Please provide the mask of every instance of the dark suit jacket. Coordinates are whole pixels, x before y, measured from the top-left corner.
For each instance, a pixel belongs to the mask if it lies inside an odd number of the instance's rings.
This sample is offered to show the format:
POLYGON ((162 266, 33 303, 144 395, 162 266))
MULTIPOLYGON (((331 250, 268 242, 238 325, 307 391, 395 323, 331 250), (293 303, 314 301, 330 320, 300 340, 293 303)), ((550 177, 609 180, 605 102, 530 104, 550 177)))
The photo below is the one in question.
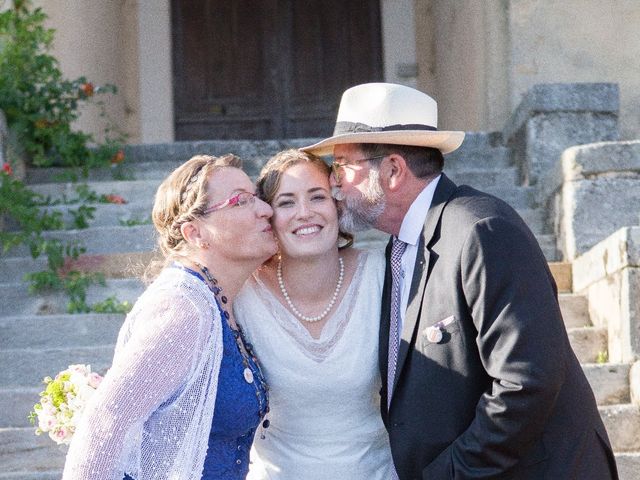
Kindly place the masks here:
MULTIPOLYGON (((591 389, 570 346, 558 304, 556 286, 536 239, 516 212, 503 201, 466 186, 458 187, 443 174, 435 192, 421 236, 401 340, 392 401, 388 412, 386 381, 382 391, 382 416, 389 433, 394 461, 400 479, 442 480, 447 479, 603 480, 617 477, 614 457, 591 389), (429 342, 426 328, 446 319, 441 342, 429 342)), ((381 377, 386 380, 389 327, 390 267, 387 262, 379 347, 381 377)))

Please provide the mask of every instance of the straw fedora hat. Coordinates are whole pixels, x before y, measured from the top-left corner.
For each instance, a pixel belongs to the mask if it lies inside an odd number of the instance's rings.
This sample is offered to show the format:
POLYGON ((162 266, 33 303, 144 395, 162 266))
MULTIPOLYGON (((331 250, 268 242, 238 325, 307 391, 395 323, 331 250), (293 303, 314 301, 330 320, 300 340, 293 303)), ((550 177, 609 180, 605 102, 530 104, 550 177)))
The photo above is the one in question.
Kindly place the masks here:
POLYGON ((424 93, 406 86, 387 83, 369 83, 355 86, 345 91, 341 99, 333 136, 301 149, 320 156, 332 154, 334 145, 357 143, 380 143, 430 147, 439 149, 444 154, 454 151, 461 145, 465 134, 460 131, 437 131, 437 102, 424 93))

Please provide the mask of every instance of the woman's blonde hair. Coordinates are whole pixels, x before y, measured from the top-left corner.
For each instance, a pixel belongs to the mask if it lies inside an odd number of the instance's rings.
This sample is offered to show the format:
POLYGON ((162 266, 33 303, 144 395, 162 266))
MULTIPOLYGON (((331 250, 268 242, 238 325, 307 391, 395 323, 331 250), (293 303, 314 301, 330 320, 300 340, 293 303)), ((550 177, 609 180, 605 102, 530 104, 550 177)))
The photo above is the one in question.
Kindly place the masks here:
POLYGON ((152 215, 152 220, 158 235, 158 247, 164 259, 151 265, 145 274, 146 279, 150 279, 166 264, 185 254, 186 242, 181 231, 181 227, 184 223, 195 220, 203 215, 209 203, 209 196, 207 191, 210 178, 214 172, 222 168, 229 167, 241 168, 241 159, 233 154, 229 154, 217 157, 206 155, 196 155, 172 172, 161 184, 156 192, 152 215))
MULTIPOLYGON (((319 157, 312 154, 295 149, 290 149, 282 151, 270 158, 268 162, 263 167, 257 180, 257 194, 260 199, 271 205, 280 187, 282 176, 289 168, 301 163, 307 163, 313 165, 328 178, 332 170, 327 163, 319 157)), ((351 246, 354 238, 352 234, 340 231, 338 236, 347 242, 339 248, 345 248, 351 246)))

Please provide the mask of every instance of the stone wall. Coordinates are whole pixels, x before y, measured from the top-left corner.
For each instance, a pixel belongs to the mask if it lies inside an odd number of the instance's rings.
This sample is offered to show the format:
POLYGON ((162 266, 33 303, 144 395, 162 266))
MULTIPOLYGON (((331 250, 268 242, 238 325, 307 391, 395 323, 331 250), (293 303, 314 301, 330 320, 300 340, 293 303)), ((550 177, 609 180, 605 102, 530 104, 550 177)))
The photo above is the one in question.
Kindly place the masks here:
POLYGON ((418 86, 435 97, 441 106, 441 124, 450 129, 497 131, 534 85, 546 83, 606 82, 619 84, 621 107, 620 130, 622 139, 640 138, 640 77, 636 61, 640 56, 640 36, 637 31, 640 20, 640 3, 636 0, 494 0, 483 2, 475 0, 415 0, 417 53, 419 67, 418 86))

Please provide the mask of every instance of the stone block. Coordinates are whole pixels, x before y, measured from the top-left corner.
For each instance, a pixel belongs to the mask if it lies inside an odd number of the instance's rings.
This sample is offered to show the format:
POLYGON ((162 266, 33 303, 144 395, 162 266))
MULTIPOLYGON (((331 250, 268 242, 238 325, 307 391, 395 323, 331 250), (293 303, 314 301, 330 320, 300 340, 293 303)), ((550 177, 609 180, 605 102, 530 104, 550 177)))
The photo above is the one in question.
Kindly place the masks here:
POLYGON ((596 361, 600 355, 607 352, 607 331, 605 328, 589 327, 579 327, 577 328, 569 328, 567 331, 570 343, 573 350, 580 363, 592 363, 596 361))
POLYGON ((562 155, 562 167, 565 181, 571 181, 589 179, 599 176, 615 177, 625 177, 629 174, 640 174, 640 140, 632 141, 610 142, 601 142, 568 148, 562 155))
POLYGON ((523 183, 538 186, 536 199, 539 205, 546 206, 553 193, 562 183, 560 164, 560 156, 563 151, 571 146, 603 141, 617 140, 619 136, 618 127, 619 92, 617 84, 605 83, 572 83, 568 84, 543 84, 534 86, 524 97, 505 127, 503 135, 507 144, 513 148, 523 183))
POLYGON ((640 205, 640 140, 631 142, 606 142, 569 148, 562 155, 563 185, 559 192, 555 224, 555 228, 564 257, 570 261, 622 227, 639 224, 638 209, 632 206, 640 205))
POLYGON ((589 382, 592 389, 598 405, 610 405, 626 403, 630 402, 629 376, 630 364, 615 364, 607 363, 605 364, 586 364, 582 366, 584 372, 589 382))
POLYGON ((617 84, 611 83, 550 83, 534 85, 524 96, 503 131, 503 137, 508 140, 535 114, 563 111, 570 112, 582 112, 586 111, 613 114, 617 115, 619 108, 619 88, 617 84))
POLYGON ((636 361, 631 367, 629 375, 630 393, 630 399, 633 404, 640 406, 640 361, 636 361))
POLYGON ((640 453, 635 453, 627 452, 625 453, 616 453, 615 456, 620 480, 640 480, 640 453))
POLYGON ((568 328, 589 326, 591 323, 588 314, 588 301, 584 295, 580 295, 565 293, 561 293, 558 298, 565 326, 568 328))
POLYGON ((599 407, 600 414, 610 439, 612 448, 616 452, 635 452, 640 451, 640 407, 628 404, 614 405, 599 407))

